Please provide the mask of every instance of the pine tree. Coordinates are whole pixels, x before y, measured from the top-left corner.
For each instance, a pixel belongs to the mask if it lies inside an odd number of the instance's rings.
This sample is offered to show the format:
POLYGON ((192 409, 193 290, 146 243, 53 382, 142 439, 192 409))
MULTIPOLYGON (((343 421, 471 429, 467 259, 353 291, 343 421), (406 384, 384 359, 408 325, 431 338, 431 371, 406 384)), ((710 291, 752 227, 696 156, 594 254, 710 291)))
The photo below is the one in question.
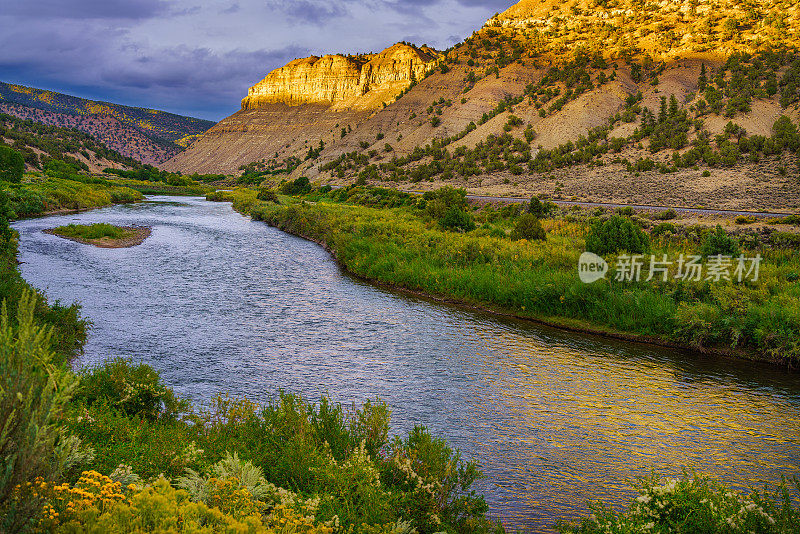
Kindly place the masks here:
POLYGON ((707 85, 708 80, 707 79, 707 74, 704 62, 701 66, 700 76, 698 80, 698 91, 704 91, 707 85))

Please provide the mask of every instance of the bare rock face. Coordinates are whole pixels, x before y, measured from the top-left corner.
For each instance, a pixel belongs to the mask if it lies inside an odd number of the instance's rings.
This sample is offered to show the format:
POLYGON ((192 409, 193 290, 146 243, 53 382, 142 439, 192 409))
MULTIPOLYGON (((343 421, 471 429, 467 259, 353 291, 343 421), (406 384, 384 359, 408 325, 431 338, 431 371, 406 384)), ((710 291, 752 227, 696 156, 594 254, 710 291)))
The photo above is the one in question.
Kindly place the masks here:
POLYGON ((251 110, 270 104, 280 103, 292 106, 307 104, 339 105, 343 107, 360 109, 377 108, 397 95, 414 80, 422 79, 424 73, 434 65, 437 58, 435 51, 398 43, 378 54, 354 56, 330 55, 297 59, 270 73, 260 82, 249 89, 247 97, 242 100, 242 110, 251 110), (378 97, 362 99, 365 95, 378 97))

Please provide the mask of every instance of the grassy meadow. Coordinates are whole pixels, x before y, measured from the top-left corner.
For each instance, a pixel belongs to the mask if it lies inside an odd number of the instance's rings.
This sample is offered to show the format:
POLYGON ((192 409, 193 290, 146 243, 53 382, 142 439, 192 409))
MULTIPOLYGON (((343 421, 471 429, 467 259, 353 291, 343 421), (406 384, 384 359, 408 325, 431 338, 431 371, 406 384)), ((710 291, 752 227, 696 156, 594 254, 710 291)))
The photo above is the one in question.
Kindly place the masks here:
POLYGON ((125 228, 120 227, 106 223, 97 223, 89 225, 79 225, 71 224, 54 228, 52 233, 65 237, 79 238, 89 240, 93 240, 105 238, 116 239, 122 239, 133 234, 134 232, 125 228))

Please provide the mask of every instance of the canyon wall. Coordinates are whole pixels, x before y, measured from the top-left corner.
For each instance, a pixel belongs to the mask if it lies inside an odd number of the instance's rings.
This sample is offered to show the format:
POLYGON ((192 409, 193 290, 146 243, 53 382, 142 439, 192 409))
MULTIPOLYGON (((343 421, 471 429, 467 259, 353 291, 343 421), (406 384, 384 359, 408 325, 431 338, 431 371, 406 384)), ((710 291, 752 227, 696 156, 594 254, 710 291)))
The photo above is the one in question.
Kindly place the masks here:
POLYGON ((421 80, 425 72, 434 66, 437 56, 434 50, 398 43, 378 54, 354 56, 330 55, 297 59, 271 72, 261 81, 249 89, 248 94, 242 101, 242 109, 251 110, 270 104, 280 103, 289 105, 350 103, 355 107, 382 106, 381 99, 369 99, 363 103, 356 100, 370 93, 382 93, 388 90, 392 97, 403 90, 412 80, 421 80))

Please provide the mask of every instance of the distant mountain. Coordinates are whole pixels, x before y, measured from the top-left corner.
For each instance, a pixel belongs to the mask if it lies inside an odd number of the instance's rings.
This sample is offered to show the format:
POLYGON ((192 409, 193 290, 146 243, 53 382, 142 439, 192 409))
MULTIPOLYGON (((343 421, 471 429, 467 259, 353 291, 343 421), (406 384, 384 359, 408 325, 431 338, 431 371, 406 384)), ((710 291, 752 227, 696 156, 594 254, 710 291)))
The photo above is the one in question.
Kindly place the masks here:
POLYGON ((159 164, 171 158, 184 149, 196 138, 215 124, 211 121, 183 116, 162 111, 94 101, 50 91, 0 82, 0 112, 48 125, 69 128, 76 128, 93 136, 113 150, 144 163, 159 164))
POLYGON ((73 96, 45 90, 0 82, 0 101, 19 104, 48 111, 78 115, 99 115, 112 116, 124 124, 135 127, 150 135, 168 141, 175 142, 187 136, 202 134, 214 125, 213 121, 183 116, 158 110, 128 106, 106 102, 89 100, 73 96))

